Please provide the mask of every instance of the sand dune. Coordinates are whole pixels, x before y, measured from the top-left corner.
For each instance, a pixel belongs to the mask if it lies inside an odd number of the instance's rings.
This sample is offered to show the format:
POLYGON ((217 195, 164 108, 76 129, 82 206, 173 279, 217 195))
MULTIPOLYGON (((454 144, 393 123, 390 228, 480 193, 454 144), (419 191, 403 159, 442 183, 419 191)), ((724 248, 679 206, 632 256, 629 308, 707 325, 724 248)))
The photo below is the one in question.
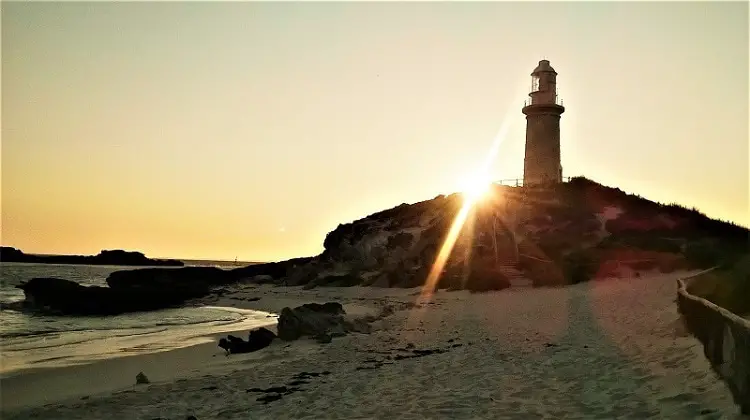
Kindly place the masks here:
MULTIPOLYGON (((39 418, 70 419, 182 419, 191 414, 200 419, 235 419, 478 418, 508 419, 551 418, 739 418, 727 388, 713 376, 697 342, 680 331, 675 305, 675 274, 596 282, 558 289, 517 289, 485 294, 440 291, 432 302, 399 312, 377 323, 378 331, 368 335, 351 335, 323 345, 301 340, 290 345, 278 342, 256 354, 232 356, 211 363, 222 350, 199 347, 163 353, 161 357, 204 357, 206 365, 192 373, 182 372, 151 385, 121 387, 82 400, 78 397, 43 407, 16 409, 3 413, 3 419, 39 418), (257 399, 276 394, 246 390, 283 386, 292 392, 267 404, 257 399)), ((345 303, 349 312, 368 312, 387 302, 413 303, 417 289, 333 288, 309 290, 249 286, 207 303, 273 311, 298 303, 337 300, 345 303), (260 296, 260 301, 248 302, 236 298, 260 296)), ((126 375, 112 365, 110 375, 126 375)), ((33 391, 54 394, 55 388, 33 391)), ((128 364, 138 366, 136 356, 128 364)))

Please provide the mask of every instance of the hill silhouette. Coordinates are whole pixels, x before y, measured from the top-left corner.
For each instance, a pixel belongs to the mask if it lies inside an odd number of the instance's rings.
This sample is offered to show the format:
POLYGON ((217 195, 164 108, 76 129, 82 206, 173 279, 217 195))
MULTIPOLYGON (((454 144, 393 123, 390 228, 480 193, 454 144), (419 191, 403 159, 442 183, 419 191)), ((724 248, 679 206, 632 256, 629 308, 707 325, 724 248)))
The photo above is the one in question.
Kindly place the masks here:
MULTIPOLYGON (((555 286, 654 269, 669 271, 681 268, 704 268, 716 265, 730 265, 747 252, 749 229, 732 223, 712 219, 694 209, 657 203, 580 177, 569 182, 543 188, 493 186, 487 196, 471 208, 437 284, 441 288, 481 290, 506 288, 517 279, 526 278, 536 286, 555 286)), ((413 287, 423 284, 464 202, 463 194, 452 194, 413 204, 404 204, 337 227, 325 237, 323 253, 277 277, 277 282, 290 285, 413 287)))
POLYGON ((27 254, 18 249, 11 247, 0 247, 0 259, 4 262, 15 262, 45 264, 68 264, 101 265, 142 266, 184 266, 182 261, 170 259, 153 259, 146 257, 143 253, 135 251, 113 250, 103 250, 98 254, 93 256, 71 255, 41 255, 27 254))

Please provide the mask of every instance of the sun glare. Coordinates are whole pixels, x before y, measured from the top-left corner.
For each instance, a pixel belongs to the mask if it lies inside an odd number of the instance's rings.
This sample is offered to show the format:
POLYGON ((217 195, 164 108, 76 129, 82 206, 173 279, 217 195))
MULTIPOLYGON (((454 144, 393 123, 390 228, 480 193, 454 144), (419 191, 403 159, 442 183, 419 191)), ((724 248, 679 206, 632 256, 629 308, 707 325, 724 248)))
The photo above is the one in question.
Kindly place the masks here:
POLYGON ((484 175, 473 175, 464 179, 462 183, 462 190, 468 200, 472 203, 481 199, 484 198, 490 189, 491 182, 488 176, 484 175))

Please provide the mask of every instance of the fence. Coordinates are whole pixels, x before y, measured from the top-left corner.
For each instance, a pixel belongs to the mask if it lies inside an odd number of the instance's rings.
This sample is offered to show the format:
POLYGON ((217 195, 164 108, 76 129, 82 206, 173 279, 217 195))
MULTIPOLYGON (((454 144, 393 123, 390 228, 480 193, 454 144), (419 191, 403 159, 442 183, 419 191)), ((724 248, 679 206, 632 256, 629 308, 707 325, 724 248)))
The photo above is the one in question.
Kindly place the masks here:
POLYGON ((714 371, 727 385, 731 392, 736 404, 740 406, 741 414, 750 415, 750 322, 727 310, 703 298, 692 295, 687 291, 685 279, 677 279, 677 285, 678 289, 677 298, 678 309, 687 328, 701 343, 704 349, 704 354, 709 361, 714 371))
MULTIPOLYGON (((519 187, 523 187, 524 183, 523 182, 523 178, 517 178, 513 179, 504 179, 493 181, 493 184, 506 186, 519 187)), ((562 182, 565 183, 570 181, 573 177, 562 177, 562 182)))
MULTIPOLYGON (((524 100, 524 107, 533 105, 544 104, 543 99, 539 102, 535 103, 534 102, 532 98, 531 98, 524 100)), ((564 106, 564 102, 561 98, 560 99, 558 94, 555 94, 554 100, 554 104, 562 106, 564 106)), ((534 90, 531 91, 534 92, 534 90)))

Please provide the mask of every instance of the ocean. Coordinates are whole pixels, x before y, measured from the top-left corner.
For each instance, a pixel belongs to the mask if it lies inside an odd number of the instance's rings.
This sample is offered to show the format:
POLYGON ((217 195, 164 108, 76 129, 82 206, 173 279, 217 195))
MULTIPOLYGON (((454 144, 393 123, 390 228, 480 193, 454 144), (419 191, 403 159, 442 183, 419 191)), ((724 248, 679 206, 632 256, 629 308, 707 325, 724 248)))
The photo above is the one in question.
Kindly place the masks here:
MULTIPOLYGON (((7 305, 24 300, 23 292, 14 286, 35 277, 58 277, 89 285, 106 286, 106 278, 112 272, 137 267, 38 264, 18 263, 0 263, 0 377, 8 377, 27 369, 57 367, 91 362, 102 359, 169 350, 210 341, 208 335, 239 330, 247 330, 275 322, 270 313, 226 307, 191 307, 99 317, 78 317, 50 316, 24 313, 11 309, 7 305)), ((234 263, 206 262, 189 261, 188 265, 214 265, 220 268, 232 268, 234 263)))

